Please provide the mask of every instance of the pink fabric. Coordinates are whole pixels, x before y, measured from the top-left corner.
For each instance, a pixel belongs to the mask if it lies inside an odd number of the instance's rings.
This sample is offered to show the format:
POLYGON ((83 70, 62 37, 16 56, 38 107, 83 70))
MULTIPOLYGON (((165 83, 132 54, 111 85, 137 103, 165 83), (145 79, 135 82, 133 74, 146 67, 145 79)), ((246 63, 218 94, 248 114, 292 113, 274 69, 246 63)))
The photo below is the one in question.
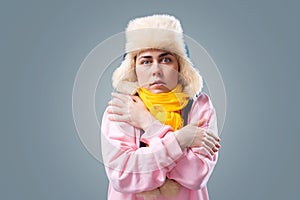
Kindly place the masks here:
MULTIPOLYGON (((212 156, 203 148, 192 148, 182 151, 175 138, 174 133, 171 127, 163 125, 159 121, 155 121, 149 129, 144 132, 126 123, 117 123, 109 120, 106 110, 103 116, 101 131, 102 133, 102 153, 107 175, 109 179, 108 200, 143 200, 134 194, 141 192, 155 189, 163 184, 166 178, 172 179, 176 181, 182 186, 178 196, 173 200, 208 200, 207 183, 217 161, 218 154, 212 156), (148 147, 140 147, 140 140, 149 145, 148 147)), ((188 123, 200 120, 204 115, 207 120, 203 127, 211 131, 217 135, 217 124, 215 111, 209 98, 206 94, 202 93, 194 102, 188 116, 188 123)), ((159 200, 166 200, 168 199, 160 196, 159 200)))

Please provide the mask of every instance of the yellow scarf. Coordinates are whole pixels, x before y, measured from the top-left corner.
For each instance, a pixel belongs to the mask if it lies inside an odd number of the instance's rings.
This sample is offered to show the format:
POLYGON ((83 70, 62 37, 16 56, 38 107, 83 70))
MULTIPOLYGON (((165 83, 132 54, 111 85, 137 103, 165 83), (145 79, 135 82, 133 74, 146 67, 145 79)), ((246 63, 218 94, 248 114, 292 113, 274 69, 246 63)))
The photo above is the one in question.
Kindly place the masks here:
POLYGON ((187 105, 189 96, 185 94, 182 91, 182 86, 177 84, 176 88, 169 92, 165 93, 154 94, 143 88, 139 88, 138 92, 139 96, 154 117, 162 123, 166 125, 170 125, 175 131, 179 129, 183 126, 183 119, 181 118, 180 111, 187 105))

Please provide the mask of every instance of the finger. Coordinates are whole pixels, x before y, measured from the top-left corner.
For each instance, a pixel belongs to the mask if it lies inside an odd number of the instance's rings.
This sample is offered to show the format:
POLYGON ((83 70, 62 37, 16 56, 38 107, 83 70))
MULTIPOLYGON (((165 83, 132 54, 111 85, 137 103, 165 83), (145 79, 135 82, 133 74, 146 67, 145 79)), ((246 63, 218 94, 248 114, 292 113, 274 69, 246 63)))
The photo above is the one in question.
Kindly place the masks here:
POLYGON ((219 140, 214 139, 216 138, 212 136, 208 133, 210 132, 206 132, 206 136, 207 140, 208 140, 212 143, 213 143, 215 147, 220 148, 221 146, 219 142, 217 141, 219 140))
POLYGON ((198 126, 199 127, 203 126, 207 121, 208 120, 204 117, 200 119, 198 126))
POLYGON ((219 149, 220 145, 213 139, 209 136, 206 135, 203 140, 206 145, 214 152, 216 153, 219 149))
POLYGON ((206 132, 209 136, 215 138, 213 139, 219 142, 222 140, 217 136, 211 132, 210 131, 206 131, 206 132))
POLYGON ((214 153, 218 152, 220 147, 222 146, 215 140, 213 140, 215 139, 209 136, 207 134, 204 139, 206 145, 209 146, 214 153))
POLYGON ((125 112, 124 109, 114 106, 109 106, 107 110, 108 113, 111 114, 123 115, 127 113, 125 112))
POLYGON ((109 118, 109 120, 117 122, 129 122, 130 120, 130 118, 128 116, 122 115, 111 114, 108 118, 109 118))
POLYGON ((204 123, 208 120, 204 117, 202 118, 198 121, 191 123, 191 125, 199 127, 203 126, 204 124, 204 123))
POLYGON ((214 145, 215 144, 210 144, 206 143, 208 147, 209 145, 210 149, 211 150, 215 153, 219 151, 219 148, 214 145))
POLYGON ((215 144, 213 142, 212 143, 208 137, 204 137, 203 142, 204 140, 204 142, 210 149, 214 151, 214 149, 218 150, 217 149, 216 147, 215 149, 215 144))
POLYGON ((222 145, 217 144, 219 143, 215 144, 212 143, 208 144, 210 143, 205 143, 215 152, 219 151, 219 150, 221 146, 222 145))
POLYGON ((113 98, 110 102, 109 105, 119 107, 125 107, 126 105, 126 103, 125 103, 121 100, 117 98, 113 98))
POLYGON ((212 150, 209 146, 204 143, 203 142, 203 146, 212 156, 216 153, 213 151, 212 150))
POLYGON ((110 94, 112 95, 112 96, 120 100, 125 103, 128 102, 129 98, 131 100, 130 96, 125 94, 115 93, 114 92, 110 94))

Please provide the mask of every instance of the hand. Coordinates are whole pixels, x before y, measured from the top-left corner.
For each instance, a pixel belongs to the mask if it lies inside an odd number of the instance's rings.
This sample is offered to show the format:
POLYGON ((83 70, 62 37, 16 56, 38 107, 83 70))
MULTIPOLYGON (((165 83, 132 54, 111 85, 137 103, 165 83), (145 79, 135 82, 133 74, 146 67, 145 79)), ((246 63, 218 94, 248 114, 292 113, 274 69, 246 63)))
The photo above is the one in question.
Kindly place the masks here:
POLYGON ((108 113, 110 114, 108 118, 112 121, 125 122, 130 124, 136 127, 141 129, 146 130, 155 119, 154 118, 145 106, 141 99, 137 96, 128 95, 124 94, 116 93, 112 93, 113 98, 109 103, 108 113))
POLYGON ((201 127, 207 120, 204 118, 198 122, 192 123, 182 128, 175 132, 175 136, 181 148, 184 149, 190 147, 203 147, 212 155, 213 155, 218 151, 221 146, 219 143, 220 142, 220 138, 214 135, 201 127))
POLYGON ((162 186, 156 189, 139 193, 136 194, 137 197, 143 197, 144 199, 145 200, 154 200, 161 196, 162 195, 165 197, 169 198, 173 198, 177 196, 180 190, 181 185, 175 181, 171 179, 166 179, 166 180, 162 186))
POLYGON ((166 179, 165 183, 160 187, 159 188, 161 194, 165 197, 169 198, 173 198, 177 196, 180 191, 181 185, 175 181, 171 179, 166 179))
POLYGON ((143 197, 144 200, 154 200, 158 199, 161 194, 159 189, 158 188, 150 191, 147 191, 139 193, 136 194, 137 197, 143 197))

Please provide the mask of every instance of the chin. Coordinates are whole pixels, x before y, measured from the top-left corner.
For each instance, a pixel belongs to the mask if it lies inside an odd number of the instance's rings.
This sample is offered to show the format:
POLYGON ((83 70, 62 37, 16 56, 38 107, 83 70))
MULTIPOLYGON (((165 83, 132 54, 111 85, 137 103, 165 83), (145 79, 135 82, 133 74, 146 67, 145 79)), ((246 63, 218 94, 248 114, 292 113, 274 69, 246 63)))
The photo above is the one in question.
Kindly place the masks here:
POLYGON ((171 90, 161 89, 150 89, 149 91, 154 94, 165 93, 170 91, 171 90))

